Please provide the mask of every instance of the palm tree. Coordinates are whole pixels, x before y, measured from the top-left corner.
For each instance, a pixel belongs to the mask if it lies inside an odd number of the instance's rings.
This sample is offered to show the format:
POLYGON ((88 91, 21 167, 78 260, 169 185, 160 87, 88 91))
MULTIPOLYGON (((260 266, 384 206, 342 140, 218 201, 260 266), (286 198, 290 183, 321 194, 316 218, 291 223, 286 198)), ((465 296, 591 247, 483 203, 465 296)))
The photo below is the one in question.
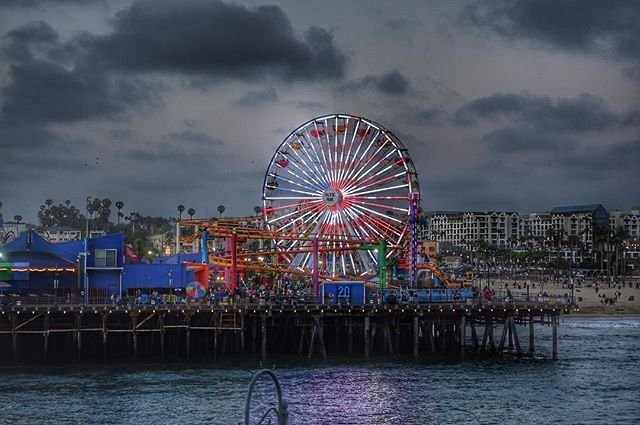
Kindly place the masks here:
POLYGON ((15 220, 16 224, 18 224, 22 221, 23 217, 20 215, 15 215, 14 218, 14 222, 15 220))
MULTIPOLYGON (((618 226, 612 235, 612 243, 615 249, 615 276, 618 277, 620 273, 620 258, 625 259, 626 241, 630 238, 629 233, 620 226, 618 226)), ((623 275, 625 270, 623 269, 623 275)))
POLYGON ((116 207, 118 211, 117 215, 118 219, 117 221, 118 225, 120 224, 120 220, 123 216, 123 213, 121 213, 121 209, 124 207, 124 203, 121 201, 117 201, 115 204, 116 207))
POLYGON ((190 219, 193 219, 193 214, 194 216, 196 212, 195 209, 191 208, 190 207, 187 211, 187 213, 190 217, 190 219))
POLYGON ((180 203, 177 207, 177 209, 179 213, 179 220, 181 220, 182 214, 185 210, 185 206, 181 204, 180 203))
POLYGON ((221 218, 223 213, 225 210, 225 209, 224 205, 220 205, 217 207, 217 211, 219 212, 220 219, 221 218))
POLYGON ((254 210, 255 214, 258 215, 262 212, 262 207, 258 206, 255 206, 253 210, 254 210))

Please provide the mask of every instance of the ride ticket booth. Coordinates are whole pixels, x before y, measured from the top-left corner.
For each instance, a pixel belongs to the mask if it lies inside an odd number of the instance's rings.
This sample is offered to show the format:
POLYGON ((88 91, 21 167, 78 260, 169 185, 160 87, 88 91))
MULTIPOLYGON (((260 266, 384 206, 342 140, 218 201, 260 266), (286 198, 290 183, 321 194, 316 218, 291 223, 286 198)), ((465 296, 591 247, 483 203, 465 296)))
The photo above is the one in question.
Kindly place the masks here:
POLYGON ((320 292, 322 304, 339 305, 360 305, 365 304, 365 282, 361 281, 326 281, 321 284, 320 292))

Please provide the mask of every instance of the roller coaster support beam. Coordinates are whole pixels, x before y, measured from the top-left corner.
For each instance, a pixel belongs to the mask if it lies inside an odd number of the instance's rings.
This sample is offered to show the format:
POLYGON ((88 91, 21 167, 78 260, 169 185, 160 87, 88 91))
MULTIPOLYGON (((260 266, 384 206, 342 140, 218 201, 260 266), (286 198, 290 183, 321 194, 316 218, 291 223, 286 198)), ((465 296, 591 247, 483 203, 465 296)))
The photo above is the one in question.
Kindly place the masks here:
POLYGON ((417 288, 417 238, 418 216, 419 204, 420 200, 420 196, 419 192, 412 192, 411 195, 411 264, 411 285, 413 288, 417 288))
POLYGON ((201 261, 204 265, 209 263, 208 256, 208 235, 207 230, 203 228, 201 232, 201 261))
POLYGON ((230 294, 235 295, 236 286, 237 282, 237 234, 234 232, 231 236, 231 265, 230 288, 230 294))
POLYGON ((319 279, 319 242, 317 237, 314 237, 312 243, 312 258, 313 266, 312 277, 313 291, 314 299, 318 299, 319 279))

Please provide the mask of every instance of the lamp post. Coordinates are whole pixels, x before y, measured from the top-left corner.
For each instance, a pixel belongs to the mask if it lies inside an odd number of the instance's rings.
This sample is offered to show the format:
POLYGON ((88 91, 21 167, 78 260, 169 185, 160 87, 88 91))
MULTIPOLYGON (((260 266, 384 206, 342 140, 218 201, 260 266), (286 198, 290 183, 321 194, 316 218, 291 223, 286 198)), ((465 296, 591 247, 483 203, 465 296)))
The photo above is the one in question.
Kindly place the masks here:
POLYGON ((88 248, 89 224, 89 213, 90 203, 92 198, 90 196, 86 198, 87 204, 86 230, 85 234, 84 245, 84 250, 81 254, 83 255, 83 274, 84 278, 83 287, 83 304, 88 305, 89 295, 87 264, 87 257, 89 254, 88 248))

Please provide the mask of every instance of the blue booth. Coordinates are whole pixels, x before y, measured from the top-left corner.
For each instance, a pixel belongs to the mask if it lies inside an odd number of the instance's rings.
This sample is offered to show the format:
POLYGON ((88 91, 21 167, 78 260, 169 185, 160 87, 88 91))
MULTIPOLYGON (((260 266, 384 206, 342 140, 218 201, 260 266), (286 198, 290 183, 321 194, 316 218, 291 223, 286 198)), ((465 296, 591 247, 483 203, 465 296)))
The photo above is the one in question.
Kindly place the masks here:
POLYGON ((322 302, 325 304, 331 304, 346 305, 351 304, 360 305, 365 304, 365 282, 361 281, 326 281, 321 284, 321 289, 320 293, 322 302))

